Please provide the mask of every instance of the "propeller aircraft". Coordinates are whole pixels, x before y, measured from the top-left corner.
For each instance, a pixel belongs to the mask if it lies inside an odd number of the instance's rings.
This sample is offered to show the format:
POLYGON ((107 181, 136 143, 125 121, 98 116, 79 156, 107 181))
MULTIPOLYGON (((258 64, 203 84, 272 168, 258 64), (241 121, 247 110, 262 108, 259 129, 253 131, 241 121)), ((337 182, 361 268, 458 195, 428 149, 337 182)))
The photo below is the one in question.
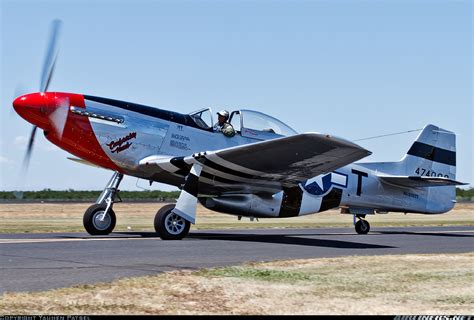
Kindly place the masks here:
POLYGON ((213 128, 215 114, 210 107, 186 114, 128 102, 82 94, 48 91, 57 56, 57 45, 61 22, 54 21, 42 73, 39 92, 19 96, 13 102, 14 110, 33 126, 24 162, 26 168, 32 153, 36 131, 40 128, 48 141, 77 157, 72 160, 111 170, 113 174, 97 201, 86 210, 83 219, 85 230, 92 235, 106 235, 113 231, 117 220, 112 206, 120 200, 118 188, 124 174, 181 188, 177 203, 163 206, 155 215, 154 226, 161 239, 174 240, 185 238, 196 219, 197 202, 212 211, 254 218, 281 218, 301 216, 338 208, 344 213, 352 214, 357 234, 367 234, 371 228, 365 216, 376 213, 398 212, 428 214, 444 213, 452 209, 455 202, 455 186, 463 183, 456 181, 456 164, 455 133, 427 124, 402 159, 394 162, 357 162, 372 153, 350 141, 327 134, 315 133, 298 133, 279 120, 257 111, 238 109, 231 112, 228 121, 235 130, 235 135, 227 136, 213 128))

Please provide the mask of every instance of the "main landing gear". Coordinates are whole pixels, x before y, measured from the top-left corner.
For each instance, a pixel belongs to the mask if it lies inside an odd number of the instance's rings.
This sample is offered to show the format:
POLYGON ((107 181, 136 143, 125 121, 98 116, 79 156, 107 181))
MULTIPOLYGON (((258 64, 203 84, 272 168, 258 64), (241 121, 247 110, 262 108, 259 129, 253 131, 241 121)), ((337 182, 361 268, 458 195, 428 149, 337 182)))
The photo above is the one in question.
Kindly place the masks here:
POLYGON ((364 219, 365 217, 365 215, 354 215, 354 221, 355 229, 358 234, 367 234, 370 230, 370 225, 368 221, 364 219), (356 218, 359 219, 356 223, 356 218))
POLYGON ((124 175, 116 171, 97 200, 95 204, 89 207, 84 214, 83 219, 83 225, 87 232, 92 235, 107 235, 112 232, 116 224, 116 216, 112 208, 115 202, 121 202, 120 196, 118 194, 118 187, 124 175), (118 198, 118 201, 115 199, 118 198))
POLYGON ((155 229, 162 240, 182 240, 189 232, 191 224, 194 224, 196 219, 197 198, 198 192, 198 182, 203 167, 199 163, 195 163, 191 168, 189 173, 186 177, 176 204, 171 204, 163 206, 156 214, 154 222, 155 229))
MULTIPOLYGON (((162 240, 182 240, 189 232, 191 223, 195 224, 196 216, 197 199, 198 189, 198 181, 202 168, 200 164, 194 164, 185 180, 181 193, 176 204, 169 204, 162 207, 155 216, 154 225, 156 231, 162 240)), ((95 204, 89 207, 86 211, 83 218, 83 223, 87 232, 92 235, 107 235, 112 232, 116 224, 116 217, 112 207, 115 202, 121 202, 118 187, 124 175, 116 171, 97 200, 95 204)))
POLYGON ((181 240, 188 234, 190 229, 191 223, 183 218, 172 211, 175 207, 175 204, 168 204, 159 209, 155 217, 154 222, 154 226, 156 231, 159 235, 161 239, 166 240, 181 240))

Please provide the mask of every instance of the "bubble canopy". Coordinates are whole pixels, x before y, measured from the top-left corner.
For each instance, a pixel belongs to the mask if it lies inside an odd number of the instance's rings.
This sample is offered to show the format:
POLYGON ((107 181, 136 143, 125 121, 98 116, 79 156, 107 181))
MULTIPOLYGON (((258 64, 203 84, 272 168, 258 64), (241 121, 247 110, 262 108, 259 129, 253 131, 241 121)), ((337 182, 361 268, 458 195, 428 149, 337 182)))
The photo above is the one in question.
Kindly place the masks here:
POLYGON ((296 131, 281 121, 273 117, 258 111, 243 109, 245 110, 239 110, 241 122, 241 127, 243 128, 277 134, 283 136, 288 136, 295 135, 298 133, 296 131))

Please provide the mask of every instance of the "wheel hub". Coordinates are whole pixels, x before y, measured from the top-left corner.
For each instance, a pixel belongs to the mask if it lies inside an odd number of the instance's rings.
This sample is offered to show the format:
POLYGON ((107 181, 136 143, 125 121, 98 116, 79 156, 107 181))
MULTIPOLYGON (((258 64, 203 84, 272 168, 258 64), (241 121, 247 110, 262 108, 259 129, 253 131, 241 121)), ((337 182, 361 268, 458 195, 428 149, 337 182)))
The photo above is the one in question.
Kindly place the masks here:
POLYGON ((111 224, 112 220, 110 215, 108 213, 104 218, 102 222, 101 220, 104 213, 104 210, 100 210, 95 213, 93 219, 93 224, 96 229, 102 231, 107 229, 111 224))
POLYGON ((174 213, 171 213, 166 216, 165 221, 165 227, 167 231, 171 234, 176 235, 178 235, 184 231, 185 227, 185 220, 181 217, 174 213))

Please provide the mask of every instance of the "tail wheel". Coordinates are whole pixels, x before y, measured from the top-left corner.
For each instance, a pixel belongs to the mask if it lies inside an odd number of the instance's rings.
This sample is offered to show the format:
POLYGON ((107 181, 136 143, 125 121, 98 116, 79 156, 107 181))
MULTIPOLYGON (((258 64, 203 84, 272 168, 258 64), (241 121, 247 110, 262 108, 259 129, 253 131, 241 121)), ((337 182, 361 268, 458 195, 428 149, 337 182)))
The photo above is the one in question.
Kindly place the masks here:
POLYGON ((355 227, 356 232, 359 234, 367 234, 370 230, 370 225, 368 221, 363 219, 360 219, 360 220, 356 222, 355 227))
POLYGON ((94 204, 88 208, 84 214, 83 219, 83 225, 87 232, 91 235, 107 235, 111 233, 115 227, 116 223, 116 216, 112 208, 109 208, 107 214, 104 218, 103 216, 107 205, 100 204, 94 204))
POLYGON ((180 240, 184 238, 189 232, 191 223, 180 216, 172 212, 175 206, 174 204, 170 204, 166 205, 159 209, 155 217, 154 224, 155 230, 159 235, 161 239, 166 240, 180 240))

